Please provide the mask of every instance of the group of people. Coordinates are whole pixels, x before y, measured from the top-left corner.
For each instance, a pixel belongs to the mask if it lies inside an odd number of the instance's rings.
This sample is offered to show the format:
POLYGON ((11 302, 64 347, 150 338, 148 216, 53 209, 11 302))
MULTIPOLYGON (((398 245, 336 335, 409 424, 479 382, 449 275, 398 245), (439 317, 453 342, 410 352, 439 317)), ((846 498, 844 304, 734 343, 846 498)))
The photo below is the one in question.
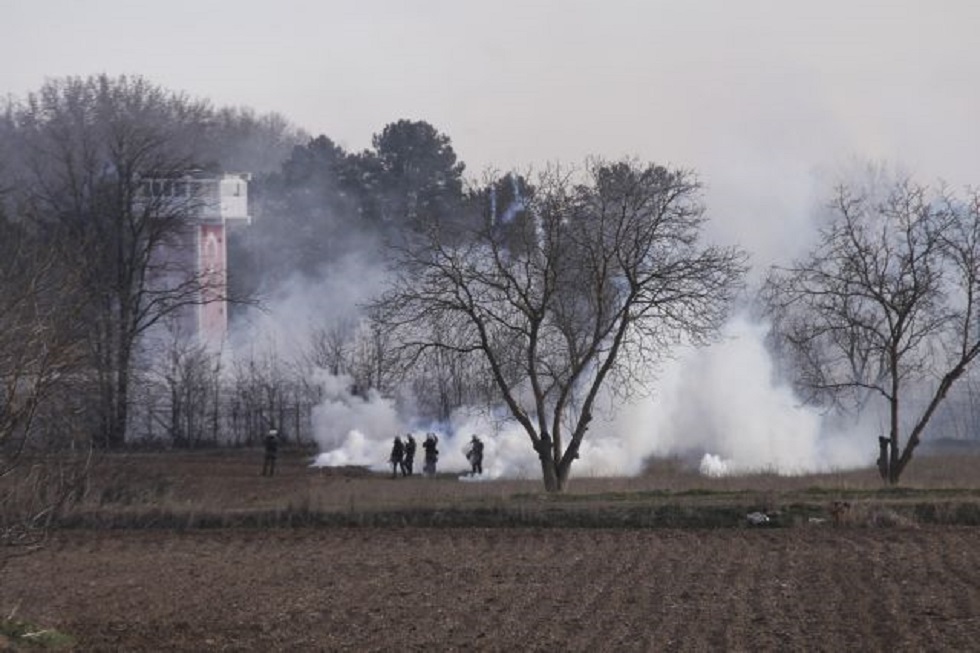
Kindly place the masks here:
MULTIPOLYGON (((416 449, 416 441, 410 432, 403 441, 400 436, 395 436, 390 456, 393 478, 397 477, 400 472, 403 477, 413 475, 416 449)), ((274 476, 279 444, 278 431, 274 428, 269 430, 263 442, 264 448, 263 476, 274 476)), ((435 475, 439 455, 438 446, 438 436, 429 431, 422 445, 424 452, 424 462, 423 473, 428 476, 435 475)), ((465 451, 466 457, 470 464, 472 475, 482 475, 484 444, 477 435, 473 435, 465 451)))
MULTIPOLYGON (((402 477, 411 476, 414 472, 414 459, 416 451, 416 441, 410 432, 404 441, 400 436, 395 436, 393 443, 389 461, 392 466, 392 478, 396 478, 400 471, 402 477)), ((438 438, 434 433, 428 432, 422 445, 424 452, 424 462, 423 473, 428 476, 435 475, 439 453, 438 448, 438 438)), ((474 435, 465 452, 471 467, 471 474, 483 474, 483 455, 484 445, 478 436, 474 435)))
MULTIPOLYGON (((410 432, 404 442, 398 435, 394 439, 389 461, 392 466, 392 478, 397 477, 400 470, 402 476, 411 476, 414 472, 414 459, 416 451, 416 441, 410 432)), ((430 432, 426 436, 422 446, 424 450, 424 464, 423 473, 430 476, 435 474, 439 454, 437 446, 438 438, 435 434, 430 432)))
POLYGON ((416 451, 416 442, 412 434, 408 434, 404 443, 399 436, 395 436, 390 458, 390 462, 392 465, 392 478, 397 477, 399 470, 401 471, 402 476, 409 476, 413 474, 414 470, 414 459, 416 451))

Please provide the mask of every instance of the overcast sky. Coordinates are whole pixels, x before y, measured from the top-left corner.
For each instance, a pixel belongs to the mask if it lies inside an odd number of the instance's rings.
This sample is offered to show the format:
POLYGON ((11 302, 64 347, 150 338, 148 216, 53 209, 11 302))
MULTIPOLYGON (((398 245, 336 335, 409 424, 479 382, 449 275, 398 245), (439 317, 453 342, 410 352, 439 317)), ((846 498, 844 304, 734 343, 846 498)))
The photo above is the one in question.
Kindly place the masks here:
POLYGON ((425 119, 447 134, 472 176, 489 167, 505 170, 550 162, 578 163, 587 155, 633 156, 697 169, 706 183, 715 233, 745 245, 767 260, 799 236, 806 214, 832 175, 854 157, 885 161, 932 181, 941 178, 956 186, 980 182, 980 3, 968 0, 795 2, 787 0, 626 1, 379 1, 69 0, 4 0, 0 5, 0 92, 21 97, 53 76, 138 73, 165 87, 212 99, 216 105, 241 105, 281 113, 312 134, 325 134, 350 149, 362 149, 386 123, 400 118, 425 119))

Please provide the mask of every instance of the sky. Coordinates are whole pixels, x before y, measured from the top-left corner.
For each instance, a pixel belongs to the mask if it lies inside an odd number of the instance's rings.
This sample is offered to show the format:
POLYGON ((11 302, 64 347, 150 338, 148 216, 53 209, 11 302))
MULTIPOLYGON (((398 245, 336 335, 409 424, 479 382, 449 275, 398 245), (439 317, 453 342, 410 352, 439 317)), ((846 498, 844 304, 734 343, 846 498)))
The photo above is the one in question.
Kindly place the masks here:
POLYGON ((927 181, 944 180, 957 188, 976 181, 976 153, 980 151, 980 49, 977 45, 980 4, 966 0, 825 0, 818 3, 781 0, 698 0, 687 2, 648 0, 503 0, 481 3, 435 0, 277 1, 3 0, 0 19, 0 93, 21 97, 51 76, 138 73, 165 87, 224 104, 278 112, 314 135, 325 134, 349 149, 363 149, 386 123, 402 118, 426 120, 448 135, 473 178, 488 170, 539 168, 549 163, 580 164, 586 156, 633 157, 697 170, 706 186, 708 206, 718 238, 748 247, 765 260, 784 252, 840 170, 856 159, 897 165, 927 181))
MULTIPOLYGON (((551 164, 578 165, 588 156, 636 158, 695 170, 705 185, 711 239, 750 250, 757 271, 801 252, 814 232, 812 216, 834 186, 870 161, 904 171, 927 183, 944 181, 957 190, 980 182, 980 4, 971 0, 688 0, 498 0, 481 3, 444 0, 259 1, 251 0, 1 0, 0 5, 0 93, 22 98, 52 76, 137 73, 164 87, 211 100, 217 106, 240 106, 281 114, 312 135, 325 134, 351 151, 369 147, 371 135, 397 119, 426 120, 448 135, 472 179, 487 171, 529 170, 551 164)), ((638 460, 653 447, 637 425, 662 424, 654 451, 669 450, 671 438, 703 437, 706 450, 749 465, 784 460, 804 468, 817 459, 826 441, 818 424, 783 387, 771 386, 771 363, 760 343, 765 330, 736 318, 721 346, 666 370, 658 404, 643 404, 611 426, 640 434, 637 451, 601 450, 604 444, 621 448, 623 440, 598 440, 591 458, 638 460), (710 406, 689 399, 717 382, 710 406)), ((851 457, 862 461, 873 447, 851 457)))

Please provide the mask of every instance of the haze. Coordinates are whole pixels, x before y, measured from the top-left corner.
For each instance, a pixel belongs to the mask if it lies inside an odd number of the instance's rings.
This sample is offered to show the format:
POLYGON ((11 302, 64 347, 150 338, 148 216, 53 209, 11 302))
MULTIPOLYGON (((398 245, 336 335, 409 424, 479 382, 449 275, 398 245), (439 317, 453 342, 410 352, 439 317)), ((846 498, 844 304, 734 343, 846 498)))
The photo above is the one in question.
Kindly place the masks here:
POLYGON ((166 87, 210 98, 218 105, 242 105, 281 113, 312 134, 324 133, 349 149, 363 148, 386 123, 402 117, 427 120, 449 136, 472 176, 488 168, 504 170, 558 161, 577 164, 587 155, 634 156, 697 169, 709 187, 709 206, 721 237, 737 240, 767 258, 791 238, 821 188, 818 180, 854 157, 895 163, 929 180, 943 179, 955 185, 971 183, 980 137, 975 121, 980 104, 980 50, 975 43, 980 4, 957 0, 936 1, 787 3, 776 0, 675 2, 609 1, 562 1, 466 3, 433 0, 333 2, 173 1, 165 4, 133 1, 7 0, 0 29, 0 90, 21 97, 51 76, 138 73, 166 87))
MULTIPOLYGON (((805 246, 813 211, 835 179, 861 161, 885 162, 929 183, 942 180, 957 188, 978 182, 977 155, 980 150, 980 50, 976 43, 980 4, 958 0, 794 3, 774 0, 675 2, 647 2, 623 0, 468 3, 443 1, 276 2, 174 1, 164 3, 106 0, 96 2, 7 0, 0 23, 0 91, 21 97, 52 76, 131 73, 215 103, 279 112, 312 135, 325 134, 349 150, 363 149, 385 124, 401 118, 425 120, 450 137, 471 178, 484 172, 579 163, 588 155, 628 156, 695 169, 706 184, 712 238, 751 250, 757 271, 805 246)), ((809 413, 803 413, 783 388, 769 388, 770 370, 757 327, 735 320, 728 334, 744 343, 733 351, 720 347, 698 359, 709 377, 762 390, 763 397, 738 398, 721 391, 710 406, 691 402, 682 388, 710 387, 667 369, 656 415, 643 406, 618 418, 619 424, 658 430, 659 444, 652 446, 641 432, 617 448, 643 439, 642 448, 623 454, 636 461, 651 451, 670 451, 670 442, 699 432, 705 448, 746 463, 787 460, 800 469, 816 458, 824 440, 809 413)), ((847 459, 865 461, 863 449, 847 459)))

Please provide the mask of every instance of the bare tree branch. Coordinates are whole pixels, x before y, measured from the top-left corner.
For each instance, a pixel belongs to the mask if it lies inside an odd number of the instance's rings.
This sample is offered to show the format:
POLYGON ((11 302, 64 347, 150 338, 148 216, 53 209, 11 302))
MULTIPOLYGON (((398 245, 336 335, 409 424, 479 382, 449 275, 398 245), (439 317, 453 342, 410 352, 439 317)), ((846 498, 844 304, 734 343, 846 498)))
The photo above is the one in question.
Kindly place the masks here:
POLYGON ((633 387, 640 369, 656 363, 678 342, 701 344, 711 341, 726 316, 745 270, 745 255, 737 249, 699 246, 704 219, 698 184, 691 173, 628 160, 610 163, 595 159, 587 163, 584 180, 575 184, 570 172, 555 168, 540 175, 518 211, 503 222, 493 216, 473 230, 436 223, 398 250, 398 272, 387 293, 374 305, 386 330, 394 335, 412 363, 438 353, 473 360, 493 382, 497 397, 524 428, 541 461, 545 487, 553 492, 563 489, 590 422, 600 390, 633 387))
POLYGON ((886 476, 895 484, 910 460, 930 419, 956 380, 970 367, 980 350, 976 296, 980 266, 980 237, 976 194, 964 201, 906 180, 893 181, 884 197, 842 186, 837 189, 820 241, 807 257, 787 268, 773 268, 762 292, 777 345, 790 354, 798 386, 814 403, 862 404, 874 395, 883 399, 888 407, 890 452, 886 476), (906 398, 925 387, 930 398, 920 407, 911 406, 906 398), (906 412, 911 426, 903 443, 901 429, 906 412))

